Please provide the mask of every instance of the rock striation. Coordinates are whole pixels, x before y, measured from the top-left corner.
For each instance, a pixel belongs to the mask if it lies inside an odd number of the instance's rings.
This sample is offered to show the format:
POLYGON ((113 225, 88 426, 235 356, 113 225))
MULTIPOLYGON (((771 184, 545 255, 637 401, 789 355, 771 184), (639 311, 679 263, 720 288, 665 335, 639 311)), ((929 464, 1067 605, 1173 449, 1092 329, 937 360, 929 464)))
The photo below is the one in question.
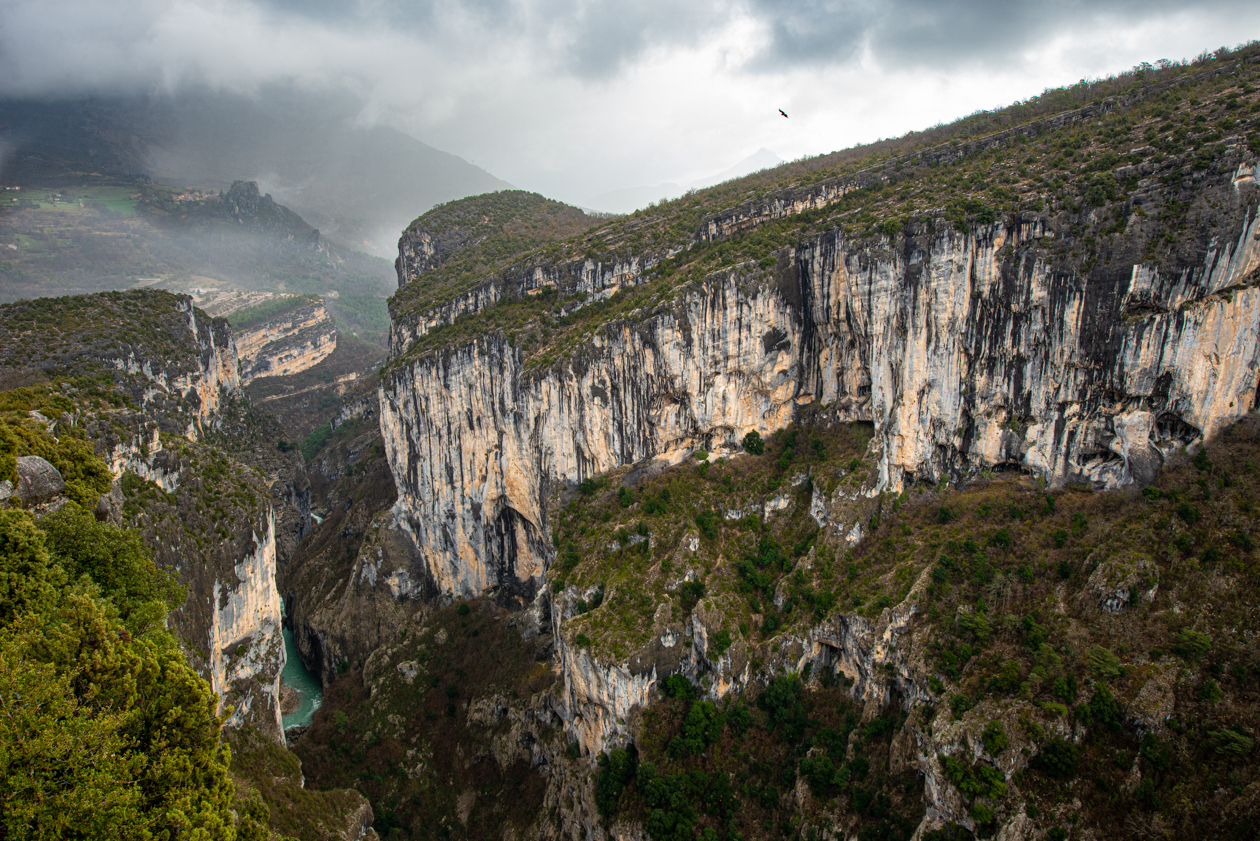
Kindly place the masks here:
MULTIPOLYGON (((744 264, 692 283, 669 304, 632 320, 604 324, 571 358, 533 368, 505 336, 492 334, 416 356, 406 350, 443 312, 395 326, 395 362, 381 385, 381 429, 399 493, 396 519, 413 534, 440 592, 468 597, 489 592, 528 601, 542 578, 550 551, 544 510, 550 489, 646 459, 676 460, 695 447, 733 448, 747 431, 781 429, 806 403, 828 406, 843 420, 873 422, 880 452, 880 490, 899 491, 909 483, 952 481, 987 470, 1015 468, 1042 476, 1055 487, 1076 481, 1107 488, 1148 481, 1167 455, 1211 435, 1255 405, 1260 365, 1260 236, 1253 165, 1210 188, 1229 210, 1191 263, 1173 272, 1136 261, 1083 275, 1058 265, 1046 247, 1060 235, 1045 218, 1016 219, 960 233, 951 226, 924 225, 903 240, 855 243, 833 230, 779 253, 773 269, 744 264)), ((579 276, 597 296, 643 279, 636 263, 594 267, 587 263, 527 271, 517 278, 522 289, 579 276)))
POLYGON ((241 369, 241 384, 245 385, 261 377, 275 377, 299 373, 313 367, 332 353, 337 347, 337 331, 322 299, 314 299, 273 317, 262 323, 238 330, 234 336, 241 369))

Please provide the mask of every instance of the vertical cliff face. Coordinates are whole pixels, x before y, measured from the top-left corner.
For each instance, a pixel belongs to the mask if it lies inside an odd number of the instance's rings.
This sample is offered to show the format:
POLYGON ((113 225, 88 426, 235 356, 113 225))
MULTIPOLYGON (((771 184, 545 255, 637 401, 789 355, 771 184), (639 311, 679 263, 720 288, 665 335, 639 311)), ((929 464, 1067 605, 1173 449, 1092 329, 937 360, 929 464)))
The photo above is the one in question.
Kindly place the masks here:
POLYGON ((518 351, 500 337, 483 337, 464 347, 426 357, 398 371, 382 388, 381 429, 400 494, 396 511, 417 540, 441 592, 474 596, 493 590, 529 598, 541 578, 548 553, 544 508, 547 491, 558 483, 575 483, 619 465, 654 456, 677 460, 701 444, 717 449, 730 446, 751 429, 779 428, 792 418, 797 404, 813 399, 801 387, 801 353, 806 327, 783 295, 766 292, 745 294, 732 276, 687 299, 677 310, 647 321, 604 331, 580 357, 543 372, 526 370, 518 351))
POLYGON ((745 266, 714 275, 683 291, 673 304, 600 329, 566 361, 531 368, 518 348, 496 334, 425 354, 404 356, 381 385, 381 429, 399 493, 396 517, 412 532, 441 592, 460 596, 496 592, 528 598, 541 578, 549 553, 544 508, 549 489, 649 457, 676 460, 700 444, 712 451, 734 448, 746 431, 780 429, 808 402, 833 407, 842 419, 874 422, 881 453, 879 490, 899 490, 912 481, 945 481, 1008 465, 1043 476, 1055 486, 1078 480, 1103 488, 1148 481, 1167 454, 1210 434, 1253 407, 1257 389, 1260 235, 1250 183, 1236 177, 1224 192, 1234 208, 1193 264, 1171 275, 1140 263, 1082 274, 1057 266, 1042 245, 1055 235, 1041 219, 989 226, 968 234, 930 225, 899 243, 851 245, 836 231, 780 254, 774 269, 745 266))
POLYGON ((211 594, 211 620, 209 630, 209 679, 220 700, 220 709, 225 703, 234 706, 228 723, 238 725, 245 722, 258 725, 262 732, 272 734, 283 731, 279 699, 280 678, 286 659, 281 627, 282 617, 280 597, 276 584, 275 514, 269 508, 262 531, 253 533, 253 550, 245 553, 233 569, 235 580, 221 581, 216 577, 211 594))
POLYGON ((262 377, 271 377, 295 374, 313 367, 336 350, 337 336, 336 328, 321 299, 316 299, 279 314, 259 324, 237 330, 234 337, 241 370, 241 385, 262 377))

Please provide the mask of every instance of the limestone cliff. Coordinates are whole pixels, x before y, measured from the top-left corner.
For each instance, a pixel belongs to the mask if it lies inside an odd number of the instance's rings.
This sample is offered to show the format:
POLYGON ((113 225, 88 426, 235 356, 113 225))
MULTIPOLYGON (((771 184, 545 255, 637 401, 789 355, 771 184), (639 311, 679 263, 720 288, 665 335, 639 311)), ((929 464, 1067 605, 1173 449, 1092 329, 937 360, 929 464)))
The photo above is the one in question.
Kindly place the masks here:
MULTIPOLYGON (((468 200, 416 221, 401 237, 389 363, 380 378, 378 427, 398 498, 387 514, 372 509, 387 496, 349 487, 358 429, 318 469, 344 485, 294 588, 302 654, 326 676, 361 668, 378 713, 410 692, 378 688, 431 672, 425 724, 387 720, 400 743, 442 714, 488 731, 512 721, 513 754, 551 776, 546 795, 565 837, 644 837, 642 825, 602 822, 582 766, 613 747, 666 748, 653 727, 666 675, 683 675, 704 700, 738 699, 793 673, 819 691, 841 688, 865 720, 897 720, 883 761, 903 792, 922 786, 916 835, 951 824, 1012 839, 1038 834, 1017 779, 1051 741, 1083 743, 1090 711, 1069 710, 1086 678, 1112 683, 1139 735, 1164 726, 1173 702, 1150 673, 1168 668, 1166 623, 1185 624, 1182 595, 1155 606, 1151 578, 1191 569, 1170 556, 1156 563, 1104 535, 1074 547, 1093 513, 1075 490, 1136 489, 1159 481, 1256 407, 1260 374, 1260 224, 1255 117, 1254 68, 1238 63, 1150 87, 961 142, 900 144, 905 154, 874 153, 850 167, 804 164, 599 226, 583 220, 552 243, 527 228, 532 204, 519 196, 468 200), (490 600, 515 609, 519 629, 552 637, 559 685, 527 704, 479 697, 465 709, 449 662, 433 661, 405 632, 425 626, 429 597, 490 600), (870 428, 859 449, 833 457, 824 431, 812 462, 776 435, 777 474, 751 481, 744 435, 804 428, 870 428), (1159 644, 1128 640, 1124 623, 1098 620, 1098 605, 1142 603, 1159 644), (1000 770, 1006 800, 981 794, 945 757, 1000 770), (980 483, 967 534, 953 532, 949 489, 980 483), (1011 746, 989 749, 983 732, 1004 721, 1011 746), (558 723, 570 745, 537 749, 558 723), (1055 498, 1075 498, 1073 520, 1055 512, 1055 498), (1068 641, 1046 651, 1043 622, 1068 641), (940 527, 926 543, 912 536, 928 521, 940 527), (547 724, 526 735, 517 724, 531 716, 547 724), (680 488, 703 488, 680 511, 680 488), (1002 473, 1015 490, 985 490, 1002 473), (1123 669, 1093 649, 1124 653, 1123 669), (1000 636, 999 653, 975 654, 1000 636)), ((786 806, 818 837, 852 837, 860 827, 823 795, 834 780, 809 781, 795 766, 759 797, 767 813, 786 806)), ((1174 489, 1142 552, 1203 546, 1216 537, 1249 552, 1251 522, 1222 503, 1220 525, 1191 532, 1197 514, 1174 489)), ((1092 682, 1080 702, 1116 716, 1092 682)), ((834 755, 838 764, 863 749, 859 736, 834 755)), ((807 741, 796 757, 816 758, 819 745, 807 741)), ((1195 586, 1226 587, 1214 571, 1195 586)), ((469 826, 463 795, 452 809, 469 826)))
POLYGON ((1080 480, 1105 488, 1148 479, 1166 454, 1202 439, 1253 407, 1257 389, 1260 241, 1253 182, 1235 175, 1214 189, 1230 206, 1229 222, 1209 239, 1199 261, 1171 275, 1139 262, 1086 276, 1060 269, 1042 248, 1056 234, 1043 219, 988 226, 967 234, 930 224, 899 242, 855 244, 836 231, 779 253, 773 271, 745 265, 697 281, 669 305, 598 329, 572 358, 533 368, 505 337, 490 335, 436 352, 401 357, 381 386, 381 427, 399 491, 398 518, 411 529, 442 592, 474 596, 495 588, 529 597, 546 565, 545 500, 550 488, 648 458, 676 459, 698 445, 716 451, 732 448, 747 431, 781 429, 805 403, 835 407, 848 420, 872 421, 881 446, 880 490, 901 490, 910 480, 943 481, 1011 465, 1043 476, 1054 486, 1080 480))
POLYGON ((332 353, 337 347, 337 330, 321 299, 317 298, 313 300, 299 299, 296 307, 275 314, 259 323, 237 329, 234 336, 241 367, 241 381, 243 385, 261 377, 274 377, 295 374, 313 367, 332 353))

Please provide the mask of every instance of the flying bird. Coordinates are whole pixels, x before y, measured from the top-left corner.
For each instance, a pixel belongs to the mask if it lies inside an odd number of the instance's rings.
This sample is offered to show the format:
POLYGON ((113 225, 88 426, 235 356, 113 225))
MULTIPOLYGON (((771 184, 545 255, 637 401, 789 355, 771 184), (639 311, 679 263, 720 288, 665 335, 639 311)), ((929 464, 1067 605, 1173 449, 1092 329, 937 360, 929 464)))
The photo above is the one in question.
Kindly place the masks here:
POLYGON ((788 118, 788 115, 782 109, 778 109, 780 114, 785 118, 788 118))

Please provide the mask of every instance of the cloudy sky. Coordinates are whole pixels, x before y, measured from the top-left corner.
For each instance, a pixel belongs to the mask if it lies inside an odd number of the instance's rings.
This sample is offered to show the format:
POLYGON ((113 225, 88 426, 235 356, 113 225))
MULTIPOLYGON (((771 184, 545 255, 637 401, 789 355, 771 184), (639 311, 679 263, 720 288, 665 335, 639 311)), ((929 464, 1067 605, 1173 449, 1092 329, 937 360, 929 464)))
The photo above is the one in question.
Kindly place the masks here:
POLYGON ((1260 37, 1260 4, 1250 0, 1082 0, 1023 2, 1000 0, 466 0, 3 0, 0 4, 0 93, 32 95, 180 89, 188 85, 249 93, 280 84, 341 101, 348 94, 361 104, 358 121, 392 125, 436 147, 462 156, 517 185, 576 203, 608 190, 670 181, 684 183, 721 171, 764 146, 786 160, 890 136, 1037 94, 1043 89, 1124 70, 1143 60, 1188 58, 1206 50, 1260 37))

